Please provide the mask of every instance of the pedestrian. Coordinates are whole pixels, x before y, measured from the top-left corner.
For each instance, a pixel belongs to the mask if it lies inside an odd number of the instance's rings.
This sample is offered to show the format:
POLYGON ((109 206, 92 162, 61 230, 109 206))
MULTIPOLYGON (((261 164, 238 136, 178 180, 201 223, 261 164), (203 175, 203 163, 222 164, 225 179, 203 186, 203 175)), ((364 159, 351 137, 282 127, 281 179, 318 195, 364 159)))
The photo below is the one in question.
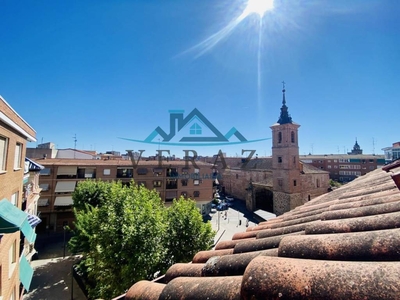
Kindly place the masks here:
POLYGON ((249 221, 246 217, 246 227, 250 226, 249 225, 249 221))

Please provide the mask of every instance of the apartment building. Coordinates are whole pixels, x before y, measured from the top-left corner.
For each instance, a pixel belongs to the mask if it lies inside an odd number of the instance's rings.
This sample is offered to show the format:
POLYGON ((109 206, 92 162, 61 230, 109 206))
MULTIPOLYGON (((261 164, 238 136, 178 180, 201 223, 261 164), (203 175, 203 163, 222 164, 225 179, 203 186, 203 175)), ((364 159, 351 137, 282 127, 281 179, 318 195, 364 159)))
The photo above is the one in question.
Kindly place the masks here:
POLYGON ((135 168, 130 160, 99 159, 43 159, 37 161, 45 167, 41 172, 40 180, 41 196, 38 203, 38 208, 42 222, 37 228, 37 232, 61 232, 66 225, 73 227, 74 216, 72 208, 73 201, 72 194, 79 182, 89 179, 97 179, 107 181, 120 181, 128 186, 132 180, 149 189, 156 189, 166 205, 172 203, 173 199, 182 196, 195 200, 202 214, 210 213, 214 182, 211 164, 197 162, 195 167, 191 162, 181 161, 140 161, 135 168))
POLYGON ((30 175, 29 169, 40 166, 25 162, 25 154, 27 141, 34 142, 36 133, 32 127, 0 96, 0 299, 21 299, 24 291, 28 291, 33 274, 29 261, 34 251, 34 243, 36 235, 33 227, 39 221, 35 215, 35 208, 39 195, 39 190, 34 172, 30 175))
POLYGON ((400 159, 400 142, 397 142, 392 144, 392 147, 386 147, 382 149, 384 151, 385 159, 385 163, 387 164, 393 161, 400 159))
POLYGON ((310 155, 300 156, 300 160, 304 163, 309 164, 319 169, 328 171, 331 179, 340 182, 348 182, 353 180, 356 178, 385 165, 385 160, 384 155, 360 154, 355 155, 347 154, 339 155, 341 154, 331 154, 329 155, 310 155))

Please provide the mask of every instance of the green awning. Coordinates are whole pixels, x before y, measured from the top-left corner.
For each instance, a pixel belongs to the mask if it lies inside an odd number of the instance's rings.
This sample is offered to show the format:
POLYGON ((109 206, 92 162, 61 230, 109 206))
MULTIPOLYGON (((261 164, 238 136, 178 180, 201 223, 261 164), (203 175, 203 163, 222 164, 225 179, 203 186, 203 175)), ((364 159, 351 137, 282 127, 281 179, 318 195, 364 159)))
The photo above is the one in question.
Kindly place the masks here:
POLYGON ((20 281, 24 287, 26 291, 30 292, 29 291, 34 271, 30 264, 24 255, 22 255, 20 259, 19 272, 19 277, 20 281))
POLYGON ((22 211, 11 203, 11 202, 6 199, 0 200, 0 233, 3 234, 12 233, 16 232, 20 230, 24 235, 29 242, 32 243, 35 241, 36 235, 28 220, 28 214, 22 211))

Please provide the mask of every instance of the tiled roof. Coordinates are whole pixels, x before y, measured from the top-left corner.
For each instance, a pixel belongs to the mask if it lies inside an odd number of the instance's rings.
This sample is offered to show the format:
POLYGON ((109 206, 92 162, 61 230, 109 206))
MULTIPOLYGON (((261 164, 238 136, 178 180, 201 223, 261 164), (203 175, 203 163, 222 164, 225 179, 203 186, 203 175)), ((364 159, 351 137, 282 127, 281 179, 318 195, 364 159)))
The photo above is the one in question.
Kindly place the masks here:
POLYGON ((400 192, 392 178, 393 174, 399 173, 400 168, 398 164, 395 168, 377 169, 327 194, 317 197, 306 204, 273 219, 248 228, 245 232, 236 233, 230 241, 220 241, 213 250, 197 252, 190 264, 175 264, 166 272, 163 283, 141 281, 133 285, 126 294, 125 299, 400 299, 399 277, 400 273, 400 192))
POLYGON ((272 168, 272 157, 266 157, 264 158, 256 158, 252 159, 246 163, 241 163, 236 167, 232 167, 233 169, 238 168, 248 170, 271 170, 272 168))
POLYGON ((302 167, 303 173, 307 174, 324 173, 330 173, 326 171, 313 166, 313 165, 308 164, 304 163, 300 163, 302 164, 302 167))

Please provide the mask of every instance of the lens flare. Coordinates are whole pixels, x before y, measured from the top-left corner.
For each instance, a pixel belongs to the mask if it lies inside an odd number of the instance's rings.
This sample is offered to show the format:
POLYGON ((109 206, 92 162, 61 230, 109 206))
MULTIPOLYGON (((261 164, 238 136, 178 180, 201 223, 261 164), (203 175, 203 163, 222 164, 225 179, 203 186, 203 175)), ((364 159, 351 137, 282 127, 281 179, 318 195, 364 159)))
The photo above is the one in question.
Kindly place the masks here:
POLYGON ((274 0, 249 0, 245 9, 243 13, 246 16, 251 14, 254 13, 258 14, 262 18, 266 12, 272 10, 274 7, 274 0))

